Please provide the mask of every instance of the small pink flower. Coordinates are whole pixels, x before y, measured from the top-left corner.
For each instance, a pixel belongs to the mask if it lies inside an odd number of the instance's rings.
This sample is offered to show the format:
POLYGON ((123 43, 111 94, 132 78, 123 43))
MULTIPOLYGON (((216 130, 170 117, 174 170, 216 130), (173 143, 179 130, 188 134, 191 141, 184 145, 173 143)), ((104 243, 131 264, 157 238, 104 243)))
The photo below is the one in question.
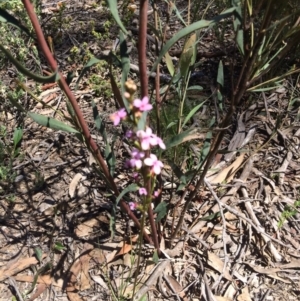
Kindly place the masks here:
POLYGON ((131 202, 129 202, 129 207, 131 211, 134 211, 137 207, 137 203, 131 202))
POLYGON ((120 110, 116 112, 111 115, 110 114, 110 118, 113 122, 115 127, 116 126, 120 123, 120 121, 125 119, 127 115, 127 113, 125 109, 124 108, 120 109, 120 110))
POLYGON ((149 157, 144 160, 144 164, 151 167, 151 172, 155 173, 156 175, 160 174, 161 170, 162 166, 163 168, 163 163, 160 161, 158 159, 155 154, 150 154, 150 157, 149 157))
POLYGON ((149 99, 146 95, 142 100, 138 99, 135 99, 133 102, 134 107, 138 108, 139 110, 139 111, 143 112, 145 111, 149 111, 154 107, 150 104, 149 103, 149 99))
POLYGON ((142 166, 142 160, 145 156, 145 154, 137 149, 134 148, 131 153, 131 159, 130 159, 126 161, 125 166, 128 168, 135 168, 140 169, 142 166))
POLYGON ((140 188, 139 189, 139 193, 142 197, 142 195, 147 195, 147 191, 146 188, 142 187, 140 188))
POLYGON ((157 189, 156 191, 154 191, 153 195, 155 198, 159 197, 160 193, 157 189))
POLYGON ((144 150, 149 150, 150 148, 150 146, 157 145, 157 142, 156 137, 152 132, 151 128, 148 127, 146 130, 146 131, 141 130, 137 131, 136 136, 140 139, 141 147, 144 150))
POLYGON ((160 137, 156 137, 157 143, 161 149, 166 149, 166 147, 163 141, 160 137))
POLYGON ((133 139, 135 137, 135 133, 131 130, 127 130, 125 134, 125 137, 129 139, 133 139))

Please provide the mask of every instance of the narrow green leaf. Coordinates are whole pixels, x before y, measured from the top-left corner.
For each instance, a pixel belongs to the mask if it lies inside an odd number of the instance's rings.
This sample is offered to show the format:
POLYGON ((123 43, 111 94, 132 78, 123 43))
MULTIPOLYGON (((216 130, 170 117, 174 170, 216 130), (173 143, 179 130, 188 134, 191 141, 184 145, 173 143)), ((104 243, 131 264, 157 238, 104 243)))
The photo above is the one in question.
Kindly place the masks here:
POLYGON ((32 79, 39 83, 53 83, 59 80, 59 73, 57 72, 54 73, 49 76, 46 77, 40 76, 36 74, 31 72, 27 69, 18 61, 12 56, 10 52, 5 49, 5 47, 0 44, 0 49, 8 58, 12 63, 18 70, 18 71, 32 79))
POLYGON ((214 220, 219 217, 221 216, 220 212, 216 212, 216 213, 200 218, 201 221, 210 221, 214 220))
POLYGON ((173 76, 175 71, 174 65, 171 57, 168 52, 165 55, 166 64, 169 72, 171 76, 173 76))
POLYGON ((0 8, 0 22, 7 23, 8 23, 18 28, 22 31, 24 32, 31 37, 34 38, 33 36, 27 28, 21 24, 19 20, 17 20, 14 16, 10 15, 7 11, 0 8))
POLYGON ((23 136, 23 130, 20 128, 16 128, 14 131, 13 138, 14 148, 16 149, 21 140, 23 136))
POLYGON ((237 31, 236 39, 237 41, 238 46, 242 54, 244 55, 244 33, 243 29, 241 29, 237 31))
POLYGON ((137 128, 139 129, 137 130, 144 130, 147 122, 147 118, 148 112, 144 111, 146 112, 143 112, 141 117, 138 122, 137 128))
POLYGON ((196 139, 198 138, 197 131, 194 129, 189 129, 189 130, 182 132, 172 137, 165 142, 166 146, 166 150, 170 149, 171 148, 187 141, 196 139))
POLYGON ((157 264, 159 260, 159 258, 157 250, 155 248, 152 259, 155 264, 157 264))
POLYGON ((199 85, 193 85, 195 86, 191 86, 187 88, 187 91, 194 90, 196 90, 203 91, 203 87, 199 85))
POLYGON ((165 45, 162 49, 159 55, 159 56, 153 65, 151 72, 155 71, 157 66, 165 55, 168 50, 178 41, 184 37, 190 34, 195 31, 203 28, 208 27, 222 20, 222 19, 230 17, 235 11, 236 9, 237 8, 233 7, 229 9, 228 9, 222 13, 218 16, 209 21, 207 20, 201 20, 190 25, 182 29, 175 34, 165 45))
POLYGON ((193 59, 195 55, 196 39, 196 34, 194 33, 188 38, 185 44, 180 58, 179 65, 180 72, 184 79, 187 76, 190 66, 193 65, 193 59))
POLYGON ((130 60, 129 58, 126 40, 124 35, 123 32, 120 32, 120 52, 122 67, 122 77, 121 81, 123 94, 124 94, 125 89, 124 87, 125 83, 127 80, 130 69, 130 60))
POLYGON ((111 147, 109 143, 106 144, 105 149, 105 157, 108 167, 110 173, 112 177, 114 176, 116 161, 115 155, 113 150, 114 148, 114 142, 116 141, 113 141, 111 147))
POLYGON ((211 131, 206 134, 206 138, 203 145, 200 156, 199 161, 199 167, 202 163, 207 157, 209 153, 211 144, 212 137, 212 133, 211 131))
POLYGON ((123 24, 119 16, 118 12, 118 8, 117 1, 115 0, 107 0, 107 4, 114 19, 124 33, 127 35, 128 33, 123 24))
POLYGON ((116 200, 115 204, 117 205, 121 199, 124 195, 130 192, 134 192, 138 190, 139 188, 139 186, 135 183, 131 183, 133 184, 128 185, 119 195, 116 200))
POLYGON ((72 133, 80 133, 76 129, 60 121, 53 118, 41 115, 36 113, 30 112, 29 111, 28 116, 31 118, 36 122, 41 125, 55 130, 59 130, 72 133))
POLYGON ((43 252, 39 247, 35 247, 37 248, 34 248, 35 254, 39 262, 40 263, 41 263, 43 252))
POLYGON ((195 114, 204 104, 207 101, 204 101, 193 108, 186 117, 182 125, 182 129, 187 123, 195 114))
POLYGON ((217 81, 223 88, 224 86, 224 73, 222 60, 220 60, 218 67, 217 81))
POLYGON ((164 218, 166 216, 167 212, 167 208, 168 204, 166 202, 162 202, 154 209, 154 213, 157 213, 156 221, 157 223, 161 221, 163 217, 164 218))
POLYGON ((17 100, 16 100, 12 97, 9 95, 8 96, 9 101, 13 104, 11 105, 15 106, 19 111, 23 112, 27 112, 26 111, 21 104, 19 104, 17 100))

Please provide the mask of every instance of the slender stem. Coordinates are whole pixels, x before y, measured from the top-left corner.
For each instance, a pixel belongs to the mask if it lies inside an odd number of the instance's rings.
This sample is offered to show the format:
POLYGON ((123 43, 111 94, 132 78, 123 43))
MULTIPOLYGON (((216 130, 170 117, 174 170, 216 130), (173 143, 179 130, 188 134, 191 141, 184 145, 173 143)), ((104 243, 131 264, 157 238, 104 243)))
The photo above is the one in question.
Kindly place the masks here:
MULTIPOLYGON (((74 95, 71 91, 64 78, 61 73, 58 83, 60 87, 65 93, 71 104, 78 119, 78 122, 81 128, 86 144, 91 150, 102 169, 104 174, 112 188, 116 196, 118 196, 119 192, 113 178, 110 174, 106 164, 95 141, 92 138, 87 124, 83 116, 80 108, 76 99, 74 95)), ((44 55, 50 66, 53 71, 58 71, 58 66, 47 44, 41 28, 33 6, 30 0, 22 0, 24 6, 30 19, 36 34, 39 45, 44 55)), ((140 224, 138 220, 122 198, 119 203, 121 207, 128 215, 132 219, 136 225, 140 228, 140 224)), ((151 238, 144 231, 144 237, 148 242, 152 243, 151 238)))

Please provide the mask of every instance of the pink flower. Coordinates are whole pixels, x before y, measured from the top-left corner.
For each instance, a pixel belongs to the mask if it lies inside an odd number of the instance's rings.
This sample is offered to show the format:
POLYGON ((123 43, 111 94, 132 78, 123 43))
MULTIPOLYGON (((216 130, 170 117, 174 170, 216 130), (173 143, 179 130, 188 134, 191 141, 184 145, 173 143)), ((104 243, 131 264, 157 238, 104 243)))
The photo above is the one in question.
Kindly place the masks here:
POLYGON ((131 159, 130 159, 126 162, 125 166, 128 167, 140 169, 142 166, 142 159, 143 159, 145 155, 144 153, 139 151, 139 150, 134 148, 131 153, 131 159))
POLYGON ((140 139, 141 147, 144 150, 149 150, 151 146, 155 146, 159 144, 160 148, 165 149, 166 147, 164 143, 160 137, 158 137, 154 134, 152 132, 151 128, 147 127, 146 131, 141 130, 137 131, 136 136, 140 139))
POLYGON ((160 194, 160 193, 157 189, 155 192, 154 190, 153 196, 156 198, 158 198, 160 194))
POLYGON ((143 112, 145 111, 149 111, 154 107, 150 104, 149 103, 149 99, 146 95, 142 100, 138 99, 135 99, 133 102, 134 107, 138 108, 139 110, 139 111, 143 112))
POLYGON ((142 187, 140 188, 139 189, 139 193, 142 197, 142 195, 147 195, 147 191, 146 188, 142 187))
POLYGON ((131 211, 134 211, 137 207, 137 203, 131 202, 129 202, 129 207, 131 211))
POLYGON ((149 150, 151 145, 152 146, 157 145, 156 135, 153 134, 151 128, 148 127, 146 130, 147 131, 140 130, 136 133, 138 138, 140 139, 141 147, 144 150, 149 150))
POLYGON ((160 137, 156 137, 157 145, 160 145, 158 146, 162 149, 166 149, 166 147, 163 141, 160 137))
POLYGON ((151 172, 155 173, 156 175, 160 174, 161 170, 162 166, 163 168, 163 163, 160 161, 158 159, 155 154, 150 154, 150 157, 144 159, 144 164, 151 167, 151 172))
POLYGON ((113 122, 115 127, 116 126, 120 123, 120 121, 125 119, 127 115, 127 113, 123 107, 121 110, 120 108, 120 110, 116 112, 111 115, 110 114, 110 118, 113 122))

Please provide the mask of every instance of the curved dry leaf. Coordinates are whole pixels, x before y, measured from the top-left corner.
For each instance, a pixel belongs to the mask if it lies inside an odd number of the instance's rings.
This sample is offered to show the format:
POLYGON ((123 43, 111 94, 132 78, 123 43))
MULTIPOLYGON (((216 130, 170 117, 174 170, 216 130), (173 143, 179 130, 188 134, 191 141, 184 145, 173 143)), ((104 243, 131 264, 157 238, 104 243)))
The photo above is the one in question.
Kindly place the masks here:
POLYGON ((80 173, 77 173, 72 180, 69 186, 69 194, 72 199, 75 195, 76 189, 80 181, 84 176, 80 173))
POLYGON ((249 290, 247 286, 243 288, 242 291, 242 292, 237 298, 238 301, 251 301, 250 295, 249 294, 249 290))
MULTIPOLYGON (((218 256, 211 252, 208 252, 208 264, 217 271, 217 272, 222 273, 224 265, 224 263, 218 256)), ((233 279, 229 273, 229 272, 228 268, 226 268, 223 274, 223 277, 230 281, 233 281, 233 279)))
POLYGON ((246 154, 240 154, 240 155, 231 165, 224 169, 215 177, 211 180, 210 181, 211 184, 215 184, 222 183, 226 180, 227 184, 228 183, 233 179, 235 173, 241 165, 243 163, 244 155, 246 154))

